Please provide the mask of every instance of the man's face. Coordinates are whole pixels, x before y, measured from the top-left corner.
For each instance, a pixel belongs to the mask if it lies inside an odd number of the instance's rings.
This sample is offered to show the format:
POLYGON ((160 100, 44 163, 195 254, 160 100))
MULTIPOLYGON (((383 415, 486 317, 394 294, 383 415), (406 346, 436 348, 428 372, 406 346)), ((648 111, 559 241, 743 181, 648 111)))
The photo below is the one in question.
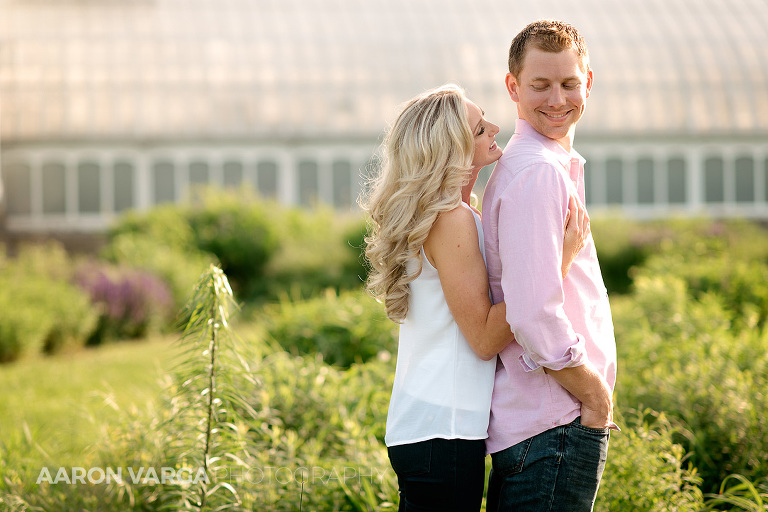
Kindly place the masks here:
POLYGON ((517 104, 519 117, 529 123, 540 133, 560 143, 566 150, 570 151, 575 125, 582 116, 592 85, 592 70, 585 71, 581 69, 581 61, 574 49, 565 50, 558 53, 546 52, 534 47, 529 47, 526 52, 519 78, 507 74, 506 83, 510 96, 517 104))

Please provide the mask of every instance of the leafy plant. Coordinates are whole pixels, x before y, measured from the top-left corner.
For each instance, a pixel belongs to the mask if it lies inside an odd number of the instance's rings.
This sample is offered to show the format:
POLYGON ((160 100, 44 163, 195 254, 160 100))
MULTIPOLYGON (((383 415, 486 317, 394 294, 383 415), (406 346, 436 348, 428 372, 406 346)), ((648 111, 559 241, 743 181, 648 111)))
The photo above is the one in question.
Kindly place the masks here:
POLYGON ((280 241, 273 216, 270 212, 271 205, 258 200, 254 194, 249 194, 244 190, 237 192, 222 192, 211 189, 201 194, 201 203, 189 208, 185 213, 193 234, 193 241, 199 250, 215 255, 231 283, 242 297, 250 297, 261 286, 266 266, 279 247, 280 241))
POLYGON ((98 325, 90 339, 90 344, 98 344, 105 340, 125 338, 136 338, 159 332, 170 323, 173 312, 173 299, 167 285, 161 280, 148 272, 126 268, 114 267, 102 264, 91 263, 80 267, 75 274, 75 282, 89 294, 91 302, 97 309, 99 313, 98 325))
POLYGON ((702 482, 695 469, 686 460, 683 447, 674 441, 675 428, 665 415, 648 410, 642 411, 628 410, 626 414, 616 419, 622 424, 622 432, 611 435, 608 459, 595 506, 596 511, 615 512, 619 511, 638 512, 672 511, 677 512, 697 512, 703 504, 702 494, 698 486, 702 482))
POLYGON ((689 297, 685 281, 675 277, 661 276, 652 278, 638 278, 633 296, 613 301, 616 333, 622 367, 617 385, 619 402, 661 411, 681 425, 677 439, 686 449, 703 479, 703 490, 713 492, 729 474, 738 473, 753 479, 764 478, 768 473, 765 448, 768 444, 768 434, 764 428, 763 419, 768 413, 768 357, 765 350, 767 333, 764 329, 732 330, 731 314, 720 295, 710 292, 697 300, 689 297))
POLYGON ((96 315, 92 308, 87 295, 69 282, 28 271, 23 264, 8 262, 0 271, 0 362, 12 361, 24 356, 42 352, 53 353, 84 346, 96 323, 96 315))
POLYGON ((262 295, 268 299, 279 299, 287 295, 296 300, 307 299, 321 294, 330 287, 338 291, 360 288, 366 279, 365 261, 362 257, 363 239, 366 227, 364 219, 357 216, 341 217, 333 211, 322 209, 310 213, 299 209, 276 210, 275 222, 279 227, 281 243, 279 249, 266 268, 262 295))
POLYGON ((285 298, 279 304, 267 306, 259 316, 263 322, 268 336, 288 351, 295 354, 321 354, 326 362, 345 368, 356 362, 364 362, 375 357, 382 351, 394 353, 396 349, 396 325, 388 320, 382 306, 361 290, 338 293, 330 289, 322 295, 311 299, 295 301, 285 298))
POLYGON ((248 455, 245 435, 248 429, 243 417, 236 415, 235 411, 245 412, 246 417, 256 417, 255 412, 240 393, 243 384, 255 385, 246 361, 238 355, 230 322, 230 316, 234 303, 231 288, 222 270, 212 266, 202 276, 187 307, 188 322, 181 340, 180 362, 175 372, 175 388, 178 392, 172 401, 174 413, 169 424, 178 433, 169 439, 167 455, 171 462, 202 469, 205 478, 191 485, 173 484, 161 498, 167 508, 190 510, 218 510, 233 509, 241 505, 242 499, 237 489, 227 477, 232 473, 232 468, 245 466, 248 455))
POLYGON ((701 511, 722 510, 724 506, 729 506, 728 510, 735 511, 760 512, 764 512, 768 510, 768 480, 765 480, 761 483, 755 484, 742 475, 734 474, 727 477, 720 486, 719 493, 707 495, 707 506, 701 511))

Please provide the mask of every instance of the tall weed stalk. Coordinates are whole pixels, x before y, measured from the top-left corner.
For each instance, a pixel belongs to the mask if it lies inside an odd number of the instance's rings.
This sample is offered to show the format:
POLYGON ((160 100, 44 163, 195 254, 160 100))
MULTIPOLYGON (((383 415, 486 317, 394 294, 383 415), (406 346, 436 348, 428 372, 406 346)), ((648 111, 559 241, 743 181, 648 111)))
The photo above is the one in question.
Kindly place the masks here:
POLYGON ((188 478, 172 485, 164 495, 164 508, 178 510, 226 510, 240 507, 243 503, 238 490, 239 475, 246 471, 249 457, 246 443, 247 423, 249 417, 255 417, 255 411, 240 394, 238 389, 254 389, 255 383, 248 364, 238 353, 235 337, 230 324, 230 316, 235 306, 232 291, 225 275, 219 267, 211 266, 201 277, 185 310, 186 326, 180 341, 180 359, 175 371, 174 395, 171 409, 175 412, 165 430, 172 434, 167 456, 180 469, 188 469, 188 478))

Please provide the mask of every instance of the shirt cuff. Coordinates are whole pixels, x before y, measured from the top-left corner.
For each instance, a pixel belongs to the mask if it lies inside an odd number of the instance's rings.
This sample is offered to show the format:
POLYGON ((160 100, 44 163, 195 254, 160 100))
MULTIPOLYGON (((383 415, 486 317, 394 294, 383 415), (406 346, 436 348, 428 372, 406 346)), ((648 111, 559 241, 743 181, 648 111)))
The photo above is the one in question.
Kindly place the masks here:
POLYGON ((543 366, 549 369, 556 371, 566 368, 584 365, 587 359, 585 339, 582 336, 577 334, 577 342, 568 348, 563 356, 559 358, 550 360, 539 360, 538 362, 531 357, 527 352, 523 352, 519 357, 519 361, 525 372, 530 372, 535 371, 543 366))

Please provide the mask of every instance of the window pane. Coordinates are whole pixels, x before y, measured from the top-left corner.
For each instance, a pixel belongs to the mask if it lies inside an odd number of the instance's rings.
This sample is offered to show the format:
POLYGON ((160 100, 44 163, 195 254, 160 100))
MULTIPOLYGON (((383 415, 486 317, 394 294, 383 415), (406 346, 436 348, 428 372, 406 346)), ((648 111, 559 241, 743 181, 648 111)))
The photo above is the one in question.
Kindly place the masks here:
POLYGON ((768 157, 764 160, 763 164, 764 186, 764 197, 767 202, 768 200, 768 157))
POLYGON ((209 182, 209 166, 207 162, 196 161, 189 164, 189 181, 191 186, 200 185, 207 185, 209 182))
POLYGON ((654 201, 654 164, 652 159, 648 158, 640 158, 637 163, 637 200, 639 204, 652 204, 654 201))
POLYGON ((48 214, 59 214, 66 212, 66 189, 65 168, 63 164, 57 163, 45 163, 42 168, 43 190, 43 213, 48 214))
POLYGON ((668 200, 670 204, 682 204, 686 203, 687 193, 686 161, 681 157, 671 157, 668 162, 668 200))
POLYGON ((606 204, 618 204, 622 203, 623 197, 623 163, 620 159, 614 158, 609 158, 606 162, 606 204))
POLYGON ((125 161, 119 161, 114 164, 114 207, 116 212, 123 211, 134 207, 134 175, 135 171, 132 163, 125 161))
POLYGON ((5 188, 4 194, 6 199, 7 211, 10 214, 14 214, 27 215, 31 213, 31 198, 30 169, 28 165, 20 163, 5 164, 2 169, 5 188))
POLYGON ((259 194, 266 198, 277 198, 277 163, 270 161, 264 161, 257 164, 257 187, 259 194))
POLYGON ((332 166, 333 176, 333 201, 335 206, 341 208, 350 208, 353 201, 351 187, 351 164, 347 161, 335 161, 332 166))
POLYGON ((724 189, 723 185, 724 173, 724 166, 722 157, 711 157, 706 159, 704 168, 705 202, 711 203, 724 201, 724 189))
POLYGON ((225 187, 231 187, 235 188, 240 186, 243 181, 243 164, 238 161, 226 161, 223 166, 223 183, 225 187))
POLYGON ((735 162, 735 178, 736 202, 754 202, 755 198, 754 187, 754 158, 747 156, 737 158, 735 162))
POLYGON ((594 204, 593 202, 595 195, 594 174, 592 170, 591 158, 586 155, 582 154, 582 155, 586 160, 584 167, 585 191, 586 204, 589 205, 594 204))
POLYGON ((300 161, 298 169, 299 195, 299 204, 303 206, 315 206, 318 200, 318 166, 316 162, 312 161, 300 161))
POLYGON ((98 213, 100 210, 101 199, 100 198, 101 187, 100 182, 100 173, 99 164, 92 162, 81 162, 78 167, 78 211, 82 213, 98 213))
POLYGON ((166 161, 159 161, 154 163, 153 168, 154 203, 159 204, 165 202, 175 202, 175 183, 174 166, 172 162, 166 161))

